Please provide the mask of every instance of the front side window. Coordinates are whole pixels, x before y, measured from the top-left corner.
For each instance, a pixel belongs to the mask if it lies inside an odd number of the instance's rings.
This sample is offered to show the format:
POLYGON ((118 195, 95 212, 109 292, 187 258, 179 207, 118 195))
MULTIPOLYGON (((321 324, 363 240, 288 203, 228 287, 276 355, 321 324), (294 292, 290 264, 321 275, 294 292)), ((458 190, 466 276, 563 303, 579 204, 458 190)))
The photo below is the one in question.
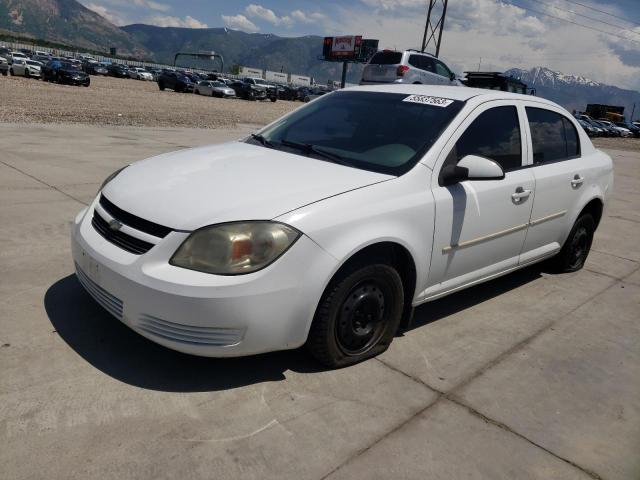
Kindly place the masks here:
POLYGON ((577 131, 572 123, 562 115, 546 109, 531 107, 526 107, 526 111, 531 132, 534 164, 564 160, 577 157, 580 153, 580 148, 577 131))
POLYGON ((515 106, 503 106, 491 108, 480 114, 467 129, 457 142, 454 148, 447 159, 447 163, 452 162, 456 163, 469 154, 491 159, 500 164, 505 172, 516 169, 522 166, 521 134, 520 130, 517 110, 515 106))
MULTIPOLYGON (((439 136, 464 105, 462 101, 395 93, 339 91, 326 95, 285 117, 260 132, 265 146, 293 153, 329 161, 332 155, 335 161, 357 168, 395 175, 400 175, 412 168, 439 136)), ((254 139, 248 139, 253 143, 262 143, 254 139)))

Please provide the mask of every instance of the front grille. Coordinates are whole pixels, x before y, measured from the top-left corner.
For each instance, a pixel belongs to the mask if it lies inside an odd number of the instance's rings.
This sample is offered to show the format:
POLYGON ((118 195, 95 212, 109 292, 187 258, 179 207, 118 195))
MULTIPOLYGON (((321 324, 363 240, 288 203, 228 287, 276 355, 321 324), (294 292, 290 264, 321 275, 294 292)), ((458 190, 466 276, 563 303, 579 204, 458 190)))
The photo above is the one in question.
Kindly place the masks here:
POLYGON ((137 328, 151 335, 174 342, 192 345, 217 346, 222 347, 236 345, 242 341, 245 329, 231 328, 221 328, 194 326, 174 323, 149 315, 143 314, 138 318, 137 328))
POLYGON ((108 292, 91 280, 82 270, 77 263, 75 265, 77 278, 86 290, 101 306, 118 319, 122 320, 123 316, 123 302, 118 298, 108 292))
POLYGON ((167 236, 172 230, 171 228, 143 219, 123 210, 115 205, 102 194, 101 194, 99 202, 102 208, 114 218, 126 225, 140 231, 156 237, 163 238, 167 236))
POLYGON ((108 222, 104 219, 94 210, 92 225, 99 234, 108 241, 124 250, 137 255, 143 254, 150 250, 154 245, 154 244, 144 241, 127 234, 120 231, 115 231, 110 228, 108 222))

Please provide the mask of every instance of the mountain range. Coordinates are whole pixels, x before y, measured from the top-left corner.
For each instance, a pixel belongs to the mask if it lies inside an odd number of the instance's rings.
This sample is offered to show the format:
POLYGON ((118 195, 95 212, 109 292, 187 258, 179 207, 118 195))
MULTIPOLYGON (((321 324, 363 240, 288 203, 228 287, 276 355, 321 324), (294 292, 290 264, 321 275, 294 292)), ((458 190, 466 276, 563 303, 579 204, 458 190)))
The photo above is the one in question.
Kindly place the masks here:
MULTIPOLYGON (((27 38, 48 40, 84 49, 106 52, 112 47, 117 47, 118 53, 172 65, 175 52, 216 52, 224 55, 226 71, 235 64, 258 68, 312 76, 319 82, 340 79, 342 64, 319 61, 322 50, 322 36, 287 37, 257 33, 251 34, 225 28, 194 29, 171 27, 161 27, 139 24, 117 27, 104 18, 74 0, 0 0, 0 31, 10 31, 27 38)), ((640 92, 627 90, 604 84, 580 76, 568 75, 542 67, 535 67, 529 70, 513 68, 504 73, 519 79, 536 90, 536 95, 550 99, 571 110, 584 110, 587 103, 599 103, 624 106, 629 109, 636 103, 640 115, 640 92)), ((354 83, 359 82, 362 66, 350 63, 347 81, 354 83)), ((212 65, 185 58, 183 66, 204 67, 212 65)))
POLYGON ((0 29, 20 34, 26 37, 57 42, 71 46, 99 51, 108 52, 110 47, 117 47, 120 53, 142 57, 150 57, 151 53, 120 29, 96 13, 88 9, 75 0, 0 0, 0 29))
POLYGON ((630 113, 636 103, 636 117, 640 115, 640 91, 627 90, 598 82, 582 76, 569 75, 543 67, 535 67, 529 70, 514 68, 506 71, 505 75, 511 76, 524 82, 527 86, 536 89, 536 95, 552 100, 570 110, 584 111, 588 103, 624 106, 626 112, 630 113))

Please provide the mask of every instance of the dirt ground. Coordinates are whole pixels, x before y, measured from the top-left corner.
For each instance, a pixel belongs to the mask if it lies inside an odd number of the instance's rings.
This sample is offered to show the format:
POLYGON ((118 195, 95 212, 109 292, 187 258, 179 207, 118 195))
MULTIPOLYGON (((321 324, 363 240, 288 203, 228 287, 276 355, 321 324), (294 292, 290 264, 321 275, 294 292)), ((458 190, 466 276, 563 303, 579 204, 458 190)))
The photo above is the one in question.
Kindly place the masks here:
POLYGON ((92 76, 90 88, 60 85, 21 77, 0 76, 0 122, 21 123, 67 123, 124 126, 222 128, 245 124, 263 125, 302 105, 300 102, 280 101, 273 103, 268 101, 253 102, 237 99, 224 99, 177 93, 169 90, 161 92, 155 82, 92 76))
POLYGON ((605 149, 609 149, 624 150, 629 151, 640 152, 640 138, 616 138, 610 137, 608 138, 592 138, 592 141, 597 148, 605 149))

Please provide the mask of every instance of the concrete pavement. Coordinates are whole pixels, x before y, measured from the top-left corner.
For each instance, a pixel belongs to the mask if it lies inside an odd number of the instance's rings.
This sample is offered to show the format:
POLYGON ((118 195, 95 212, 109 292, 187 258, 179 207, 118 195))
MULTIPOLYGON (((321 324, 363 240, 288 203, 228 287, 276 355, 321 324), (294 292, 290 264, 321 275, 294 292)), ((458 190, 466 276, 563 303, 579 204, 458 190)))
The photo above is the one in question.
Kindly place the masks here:
POLYGON ((186 356, 155 345, 124 327, 93 302, 73 276, 68 243, 68 222, 93 197, 102 179, 119 166, 157 153, 239 137, 252 129, 245 125, 235 131, 30 125, 0 125, 3 147, 0 159, 0 479, 166 478, 263 478, 568 479, 640 479, 640 460, 640 153, 610 151, 616 166, 615 194, 598 231, 586 268, 575 274, 549 275, 536 266, 417 308, 415 325, 378 358, 340 371, 324 371, 299 350, 241 359, 216 360, 186 356))

